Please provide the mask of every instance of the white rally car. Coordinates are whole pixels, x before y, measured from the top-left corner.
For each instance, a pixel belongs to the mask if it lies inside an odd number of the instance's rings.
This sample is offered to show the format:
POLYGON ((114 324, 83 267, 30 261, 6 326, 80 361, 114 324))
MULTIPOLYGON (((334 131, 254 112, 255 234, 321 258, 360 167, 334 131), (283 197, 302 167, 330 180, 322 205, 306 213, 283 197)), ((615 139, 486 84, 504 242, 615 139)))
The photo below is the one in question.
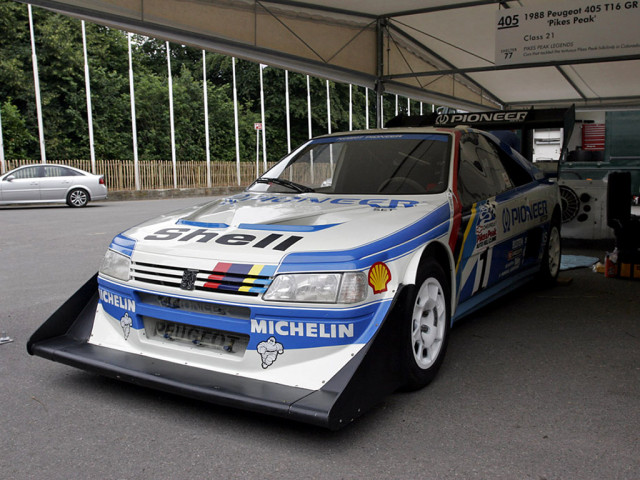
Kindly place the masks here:
POLYGON ((337 134, 310 140, 253 183, 245 192, 145 222, 115 237, 95 278, 91 280, 35 333, 27 346, 31 353, 116 378, 217 403, 272 414, 332 428, 344 426, 385 395, 399 388, 418 389, 431 381, 443 361, 451 323, 535 276, 552 284, 559 272, 561 211, 558 187, 516 152, 489 133, 466 127, 444 128, 400 128, 337 134))

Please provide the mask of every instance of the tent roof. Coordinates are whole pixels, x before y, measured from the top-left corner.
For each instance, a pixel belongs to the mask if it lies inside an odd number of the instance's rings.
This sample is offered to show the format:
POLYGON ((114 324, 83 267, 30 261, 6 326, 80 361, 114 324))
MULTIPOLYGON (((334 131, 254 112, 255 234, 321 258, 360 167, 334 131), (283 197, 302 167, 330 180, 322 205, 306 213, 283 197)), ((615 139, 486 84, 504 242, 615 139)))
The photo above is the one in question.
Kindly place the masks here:
POLYGON ((358 0, 137 0, 34 0, 30 3, 98 23, 325 78, 375 88, 377 84, 386 92, 404 95, 422 101, 470 110, 522 108, 532 105, 549 107, 575 104, 577 108, 609 109, 640 106, 640 55, 508 65, 495 65, 496 9, 550 5, 539 0, 502 1, 498 0, 453 1, 441 0, 369 0, 365 2, 358 0))

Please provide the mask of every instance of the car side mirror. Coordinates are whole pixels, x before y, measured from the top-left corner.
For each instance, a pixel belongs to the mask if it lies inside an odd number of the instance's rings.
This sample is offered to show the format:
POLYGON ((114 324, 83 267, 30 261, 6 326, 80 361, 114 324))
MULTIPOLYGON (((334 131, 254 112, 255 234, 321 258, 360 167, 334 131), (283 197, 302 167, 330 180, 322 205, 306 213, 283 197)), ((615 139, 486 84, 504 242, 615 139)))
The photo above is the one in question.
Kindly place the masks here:
POLYGON ((6 179, 3 180, 11 182, 12 181, 16 178, 15 177, 14 175, 10 175, 4 178, 6 179))

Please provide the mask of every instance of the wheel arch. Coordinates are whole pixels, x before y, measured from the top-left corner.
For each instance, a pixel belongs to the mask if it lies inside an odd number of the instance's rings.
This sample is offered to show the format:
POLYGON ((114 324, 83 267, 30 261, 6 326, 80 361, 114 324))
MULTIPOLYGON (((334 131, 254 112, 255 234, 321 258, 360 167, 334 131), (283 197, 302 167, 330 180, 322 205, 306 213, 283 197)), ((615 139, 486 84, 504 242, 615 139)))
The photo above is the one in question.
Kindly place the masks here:
POLYGON ((91 196, 91 192, 89 188, 83 185, 75 185, 69 188, 68 188, 65 196, 65 200, 67 199, 69 195, 72 191, 80 189, 86 192, 89 201, 93 200, 92 199, 91 196))
POLYGON ((551 218, 552 221, 556 219, 559 223, 559 228, 562 222, 562 213, 561 204, 557 202, 553 210, 551 218))
POLYGON ((422 247, 420 251, 415 252, 405 272, 403 280, 403 284, 415 284, 419 268, 427 258, 433 258, 441 267, 449 280, 451 309, 452 315, 455 310, 454 305, 455 294, 457 287, 455 283, 456 279, 453 254, 447 245, 441 241, 434 240, 422 247))

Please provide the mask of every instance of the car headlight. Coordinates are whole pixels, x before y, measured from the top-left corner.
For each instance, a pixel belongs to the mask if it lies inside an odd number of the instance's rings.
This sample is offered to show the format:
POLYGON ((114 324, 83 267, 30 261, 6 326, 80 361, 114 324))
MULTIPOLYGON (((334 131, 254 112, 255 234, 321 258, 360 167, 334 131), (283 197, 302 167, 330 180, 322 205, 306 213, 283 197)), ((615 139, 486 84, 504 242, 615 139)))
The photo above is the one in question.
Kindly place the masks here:
POLYGON ((355 303, 365 300, 367 293, 367 278, 363 272, 347 272, 345 273, 298 274, 283 274, 276 277, 262 298, 267 301, 278 301, 320 303, 355 303))
POLYGON ((129 257, 110 249, 108 249, 102 262, 100 269, 100 273, 106 275, 125 281, 130 280, 130 267, 131 261, 129 257))

